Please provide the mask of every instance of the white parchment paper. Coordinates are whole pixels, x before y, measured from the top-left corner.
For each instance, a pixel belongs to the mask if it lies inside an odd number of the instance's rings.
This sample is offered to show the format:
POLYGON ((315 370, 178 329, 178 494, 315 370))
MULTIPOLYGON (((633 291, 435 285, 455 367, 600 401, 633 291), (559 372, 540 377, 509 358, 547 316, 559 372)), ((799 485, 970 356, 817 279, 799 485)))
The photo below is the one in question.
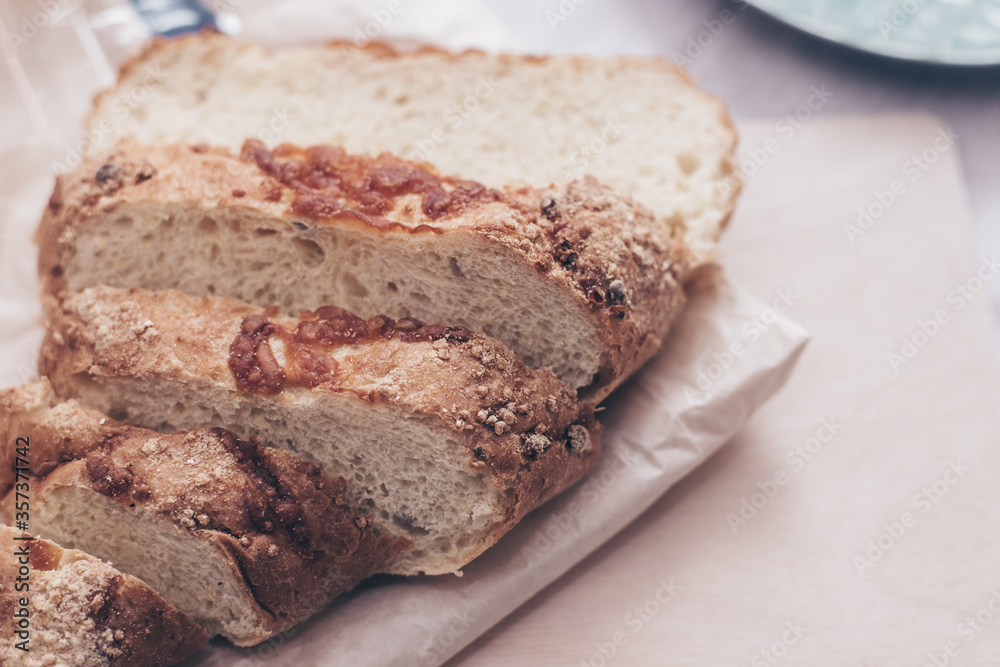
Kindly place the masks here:
MULTIPOLYGON (((580 484, 531 515, 459 576, 380 579, 344 597, 322 615, 254 649, 237 649, 219 641, 197 655, 189 665, 234 665, 438 665, 546 586, 631 522, 678 480, 701 463, 738 431, 752 413, 784 383, 807 339, 803 330, 764 304, 732 287, 719 271, 707 271, 692 288, 690 302, 662 353, 607 401, 600 418, 605 427, 605 453, 598 467, 580 484)), ((0 385, 9 386, 33 379, 41 328, 32 233, 52 187, 52 166, 67 150, 63 138, 55 132, 28 133, 0 156, 0 385)), ((347 10, 302 0, 277 6, 249 3, 239 6, 247 36, 269 44, 347 36, 372 20, 358 3, 346 3, 347 10)), ((425 0, 395 16, 378 38, 431 41, 454 48, 475 45, 496 49, 513 46, 478 3, 444 3, 425 0)), ((46 126, 57 128, 77 123, 82 104, 60 110, 43 108, 46 126)), ((78 80, 80 98, 88 99, 99 79, 78 80)), ((51 75, 38 70, 31 80, 43 90, 51 75)), ((0 105, 18 105, 18 98, 4 94, 0 105)))

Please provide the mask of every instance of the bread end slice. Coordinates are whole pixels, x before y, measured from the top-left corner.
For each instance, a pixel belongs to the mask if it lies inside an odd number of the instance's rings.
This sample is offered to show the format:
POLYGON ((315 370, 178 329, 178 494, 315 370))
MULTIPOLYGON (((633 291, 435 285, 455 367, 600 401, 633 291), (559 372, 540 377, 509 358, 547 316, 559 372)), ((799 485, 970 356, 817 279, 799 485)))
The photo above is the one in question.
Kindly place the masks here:
POLYGON ((119 572, 110 565, 80 551, 62 548, 55 543, 0 525, 0 578, 4 583, 0 596, 0 630, 4 638, 0 645, 0 664, 39 667, 58 665, 77 667, 166 667, 187 658, 208 642, 208 638, 202 629, 135 577, 119 572), (27 600, 29 651, 17 649, 19 618, 14 615, 23 601, 27 600), (28 585, 20 593, 14 589, 15 580, 28 585))
MULTIPOLYGON (((85 452, 83 456, 63 463, 41 479, 31 480, 32 526, 40 533, 113 562, 118 568, 138 577, 212 634, 223 635, 238 645, 255 645, 317 612, 366 577, 385 570, 394 555, 413 546, 411 541, 382 534, 365 516, 352 509, 345 495, 346 480, 327 477, 313 464, 284 451, 264 448, 251 441, 241 441, 219 428, 167 435, 105 419, 90 425, 97 438, 81 437, 67 451, 85 452)), ((14 493, 4 499, 3 513, 9 517, 14 493)))

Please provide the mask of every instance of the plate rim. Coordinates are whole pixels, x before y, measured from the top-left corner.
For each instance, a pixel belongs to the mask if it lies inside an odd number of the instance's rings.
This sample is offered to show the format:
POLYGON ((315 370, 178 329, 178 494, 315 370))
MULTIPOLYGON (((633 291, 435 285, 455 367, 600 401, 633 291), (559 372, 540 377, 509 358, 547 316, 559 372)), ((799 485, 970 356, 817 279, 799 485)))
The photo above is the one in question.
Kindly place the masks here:
POLYGON ((976 51, 971 53, 972 58, 962 57, 952 57, 940 54, 931 55, 918 49, 909 49, 885 40, 886 48, 880 48, 880 44, 854 37, 850 32, 821 21, 811 19, 791 10, 783 0, 741 0, 758 10, 787 25, 830 42, 846 46, 868 53, 897 60, 966 67, 984 67, 1000 65, 1000 46, 988 50, 980 57, 975 57, 976 51))

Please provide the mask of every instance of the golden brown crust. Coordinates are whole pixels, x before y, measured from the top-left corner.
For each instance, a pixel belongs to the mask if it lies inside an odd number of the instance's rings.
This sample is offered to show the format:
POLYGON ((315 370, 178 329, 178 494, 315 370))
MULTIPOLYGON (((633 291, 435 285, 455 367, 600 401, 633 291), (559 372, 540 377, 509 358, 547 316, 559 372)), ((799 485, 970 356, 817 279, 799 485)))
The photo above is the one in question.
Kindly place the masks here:
POLYGON ((462 327, 426 324, 413 318, 404 318, 397 321, 382 315, 366 320, 336 306, 325 306, 313 311, 303 311, 295 328, 280 325, 267 319, 277 314, 277 309, 265 310, 263 314, 245 316, 231 345, 228 364, 238 389, 245 393, 275 394, 287 386, 314 388, 321 385, 337 386, 337 376, 341 370, 334 355, 341 348, 396 340, 406 343, 421 342, 456 341, 463 342, 472 338, 473 332, 462 327), (271 338, 279 340, 283 348, 284 364, 279 364, 271 347, 271 338))
POLYGON ((28 656, 39 659, 36 664, 63 664, 81 667, 165 667, 179 662, 197 651, 208 639, 203 630, 136 578, 119 572, 101 561, 79 551, 64 549, 51 542, 37 538, 26 541, 27 534, 3 525, 0 529, 0 580, 5 582, 0 598, 0 633, 5 637, 0 652, 0 664, 19 664, 28 656), (30 623, 30 653, 23 653, 14 647, 16 629, 13 614, 22 596, 27 597, 30 623), (15 554, 22 546, 27 550, 29 591, 17 593, 12 586, 21 564, 15 554))
POLYGON ((35 382, 12 388, 0 390, 0 433, 5 436, 0 453, 0 495, 6 494, 13 484, 17 465, 27 468, 25 473, 38 477, 45 476, 61 463, 86 455, 94 442, 99 442, 121 432, 124 425, 75 400, 62 401, 56 397, 48 380, 43 378, 35 382), (18 461, 18 449, 26 445, 30 455, 18 461))
POLYGON ((38 231, 39 269, 47 294, 56 295, 67 287, 66 273, 76 240, 89 221, 127 205, 142 202, 195 202, 203 207, 244 208, 270 215, 288 225, 350 226, 374 233, 475 233, 521 258, 521 266, 511 271, 536 271, 561 288, 565 298, 587 313, 604 350, 598 375, 584 393, 597 402, 652 356, 661 344, 684 301, 682 280, 692 263, 681 234, 657 221, 649 211, 589 178, 543 189, 512 187, 499 192, 473 182, 438 175, 429 165, 409 162, 386 154, 375 158, 345 154, 341 149, 330 147, 297 148, 285 145, 270 153, 257 142, 248 142, 241 157, 222 149, 181 145, 142 147, 127 144, 90 159, 70 175, 60 176, 38 231))
MULTIPOLYGON (((180 531, 188 532, 215 545, 245 592, 260 606, 257 621, 258 635, 236 643, 255 644, 323 609, 331 600, 370 575, 383 571, 394 556, 412 547, 410 540, 376 535, 368 518, 350 506, 345 496, 346 480, 329 478, 314 465, 286 451, 264 448, 254 442, 243 442, 222 429, 200 429, 180 434, 164 435, 104 418, 78 428, 68 450, 83 454, 55 469, 46 478, 32 482, 33 503, 40 507, 52 493, 71 485, 93 490, 133 510, 167 519, 180 531)), ((5 514, 13 499, 8 496, 2 510, 5 514)))
MULTIPOLYGON (((316 401, 327 392, 350 394, 366 401, 391 403, 405 416, 415 414, 435 421, 465 442, 467 451, 454 453, 486 475, 497 488, 515 491, 509 516, 497 525, 499 536, 524 515, 579 479, 598 459, 600 430, 589 404, 583 404, 549 372, 529 369, 501 343, 471 331, 468 337, 408 340, 396 337, 342 347, 337 354, 336 372, 314 387, 286 386, 276 396, 307 390, 316 401)), ((232 344, 239 337, 245 317, 266 315, 264 310, 236 301, 211 297, 196 298, 170 291, 161 293, 101 287, 70 295, 48 314, 48 332, 40 353, 40 367, 60 396, 76 396, 88 378, 168 378, 193 384, 214 383, 237 395, 238 385, 229 364, 232 344)), ((283 329, 296 330, 300 320, 269 314, 264 319, 283 329)), ((325 345, 317 344, 316 353, 324 353, 325 345)))

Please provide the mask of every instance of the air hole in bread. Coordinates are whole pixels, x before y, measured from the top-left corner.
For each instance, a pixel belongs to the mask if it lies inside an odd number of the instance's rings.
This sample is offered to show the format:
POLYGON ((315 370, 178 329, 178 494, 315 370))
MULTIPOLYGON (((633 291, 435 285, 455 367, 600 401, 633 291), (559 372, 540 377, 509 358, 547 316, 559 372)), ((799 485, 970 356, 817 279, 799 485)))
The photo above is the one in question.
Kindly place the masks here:
POLYGON ((449 264, 451 269, 452 275, 458 278, 464 278, 465 276, 458 262, 457 258, 451 257, 449 260, 449 264))
POLYGON ((215 261, 218 259, 221 253, 221 247, 217 244, 212 244, 210 251, 210 260, 215 261))
POLYGON ((162 219, 161 223, 161 227, 165 229, 170 229, 173 225, 174 221, 174 217, 171 215, 167 215, 162 219))
POLYGON ((423 304, 427 304, 431 302, 431 299, 426 295, 422 293, 416 292, 411 292, 409 296, 413 299, 423 304))
POLYGON ((116 225, 122 228, 130 228, 134 223, 133 218, 128 216, 124 216, 117 219, 115 222, 116 225))
POLYGON ((267 236, 276 234, 280 233, 276 230, 271 228, 266 228, 262 227, 255 230, 255 234, 259 236, 267 236))
POLYGON ((697 156, 687 153, 681 153, 676 157, 678 165, 685 176, 690 176, 699 166, 700 162, 697 156))
POLYGON ((397 286, 396 283, 392 282, 387 282, 387 287, 390 291, 394 292, 398 292, 399 291, 397 286))
POLYGON ((314 268, 320 266, 325 259, 325 252, 318 244, 311 240, 299 238, 294 238, 293 241, 296 251, 302 263, 309 268, 314 268))
POLYGON ((205 234, 211 234, 217 232, 218 228, 217 222, 213 218, 206 216, 199 221, 198 226, 199 231, 205 234))

